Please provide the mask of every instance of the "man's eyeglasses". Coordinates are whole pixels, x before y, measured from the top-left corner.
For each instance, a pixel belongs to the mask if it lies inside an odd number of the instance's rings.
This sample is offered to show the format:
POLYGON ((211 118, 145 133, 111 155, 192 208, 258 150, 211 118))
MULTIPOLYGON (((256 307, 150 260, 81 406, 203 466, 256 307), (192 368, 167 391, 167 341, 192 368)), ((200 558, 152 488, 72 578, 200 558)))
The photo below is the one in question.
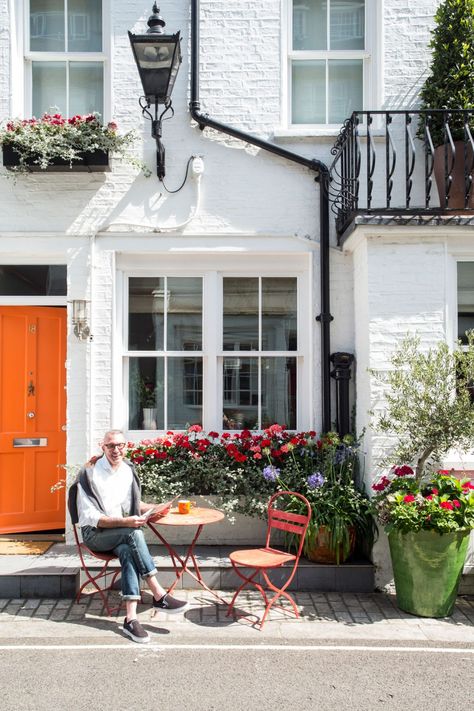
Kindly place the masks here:
POLYGON ((124 449, 125 445, 125 443, 123 442, 121 443, 112 443, 104 444, 105 447, 110 451, 114 450, 116 448, 120 450, 121 451, 124 449))

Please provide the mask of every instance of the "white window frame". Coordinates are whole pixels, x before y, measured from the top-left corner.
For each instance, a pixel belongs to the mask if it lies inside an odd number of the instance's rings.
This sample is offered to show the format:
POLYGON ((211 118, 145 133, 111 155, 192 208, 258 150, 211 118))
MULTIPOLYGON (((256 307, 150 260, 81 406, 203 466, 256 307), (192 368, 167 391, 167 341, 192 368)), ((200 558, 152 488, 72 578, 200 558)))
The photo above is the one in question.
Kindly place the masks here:
MULTIPOLYGON (((112 49, 110 6, 110 0, 102 0, 102 52, 42 52, 29 50, 29 36, 30 30, 29 23, 30 1, 12 0, 12 21, 11 34, 12 38, 11 67, 12 105, 11 115, 27 118, 32 117, 32 61, 46 61, 66 62, 70 61, 93 62, 101 62, 103 66, 103 114, 101 119, 104 124, 111 119, 112 96, 111 91, 111 64, 110 60, 112 49)), ((65 22, 68 22, 66 13, 65 22)))
MULTIPOLYGON (((254 255, 244 268, 238 269, 238 258, 233 257, 228 260, 202 259, 200 267, 177 269, 163 259, 153 268, 145 264, 140 267, 119 269, 117 277, 117 328, 115 341, 117 357, 114 368, 116 387, 114 387, 114 421, 119 422, 129 438, 134 441, 157 435, 157 431, 129 430, 128 358, 138 355, 144 356, 144 352, 128 351, 128 289, 129 277, 179 277, 194 276, 203 278, 203 336, 202 351, 186 351, 186 355, 203 356, 203 367, 202 426, 205 431, 222 431, 223 387, 222 363, 224 358, 243 356, 259 357, 288 355, 297 359, 297 403, 296 430, 311 429, 313 380, 312 351, 313 328, 310 262, 300 254, 294 260, 283 260, 276 255, 259 257, 254 255), (222 349, 221 329, 223 314, 221 295, 223 276, 240 278, 259 277, 295 277, 297 281, 297 320, 298 350, 289 352, 258 351, 246 352, 226 351, 222 349)), ((154 351, 147 352, 146 356, 153 357, 154 351)))
MULTIPOLYGON (((383 61, 382 57, 383 33, 383 0, 365 0, 365 49, 344 51, 338 50, 323 50, 319 51, 297 50, 292 50, 293 18, 293 0, 282 0, 282 57, 281 61, 282 73, 282 87, 281 126, 275 129, 275 136, 298 135, 316 136, 321 135, 336 135, 341 128, 341 124, 292 124, 292 104, 291 67, 294 60, 362 59, 363 64, 363 110, 375 110, 380 108, 383 86, 383 61)), ((326 103, 328 100, 328 92, 326 92, 326 103)))

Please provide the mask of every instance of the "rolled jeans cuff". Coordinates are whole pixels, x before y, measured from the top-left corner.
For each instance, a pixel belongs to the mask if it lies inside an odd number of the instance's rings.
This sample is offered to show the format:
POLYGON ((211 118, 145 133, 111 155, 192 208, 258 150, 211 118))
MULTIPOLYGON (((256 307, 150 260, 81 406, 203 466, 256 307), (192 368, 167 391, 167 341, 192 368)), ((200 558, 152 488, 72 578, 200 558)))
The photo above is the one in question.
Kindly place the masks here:
POLYGON ((153 569, 153 570, 144 574, 142 574, 143 579, 157 575, 158 572, 156 568, 153 569))
POLYGON ((134 595, 130 594, 128 595, 122 594, 121 596, 123 600, 128 601, 126 600, 135 601, 140 601, 141 599, 141 595, 134 595))

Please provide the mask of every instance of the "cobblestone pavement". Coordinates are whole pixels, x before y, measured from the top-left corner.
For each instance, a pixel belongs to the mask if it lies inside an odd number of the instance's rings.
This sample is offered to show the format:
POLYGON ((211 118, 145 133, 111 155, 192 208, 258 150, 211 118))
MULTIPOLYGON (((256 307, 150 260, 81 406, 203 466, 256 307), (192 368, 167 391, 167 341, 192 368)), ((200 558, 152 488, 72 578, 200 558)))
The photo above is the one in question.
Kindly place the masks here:
MULTIPOLYGON (((139 619, 151 631, 161 635, 169 634, 171 643, 178 636, 180 641, 210 633, 215 641, 243 638, 257 642, 274 638, 282 640, 300 639, 393 640, 474 644, 474 596, 459 597, 453 615, 449 618, 438 619, 422 618, 402 612, 397 608, 394 594, 381 593, 363 594, 319 593, 294 593, 301 617, 297 619, 273 608, 262 632, 254 625, 263 609, 259 593, 252 591, 244 592, 239 596, 237 614, 230 618, 226 616, 227 607, 205 591, 180 591, 180 597, 186 597, 192 605, 185 615, 152 614, 148 594, 144 593, 144 603, 139 606, 139 619)), ((117 641, 117 634, 124 615, 124 607, 113 617, 108 617, 98 596, 86 595, 79 602, 63 599, 0 599, 0 640, 14 638, 18 644, 25 638, 38 636, 71 641, 78 637, 106 637, 112 635, 112 640, 117 641)), ((119 593, 112 593, 109 599, 112 606, 120 605, 119 593)), ((216 593, 224 600, 229 600, 231 595, 227 592, 216 593)))

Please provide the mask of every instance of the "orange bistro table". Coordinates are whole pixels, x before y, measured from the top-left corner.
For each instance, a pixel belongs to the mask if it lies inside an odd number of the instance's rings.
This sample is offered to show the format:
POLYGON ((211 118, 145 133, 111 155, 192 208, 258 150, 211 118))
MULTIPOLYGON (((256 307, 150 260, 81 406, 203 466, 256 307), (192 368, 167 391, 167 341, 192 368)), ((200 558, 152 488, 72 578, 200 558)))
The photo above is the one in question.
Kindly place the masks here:
POLYGON ((176 575, 176 580, 167 592, 171 593, 185 572, 192 576, 200 585, 203 588, 217 597, 216 593, 206 585, 201 575, 199 567, 194 554, 194 549, 204 526, 210 524, 220 522, 224 517, 224 512, 214 509, 200 507, 192 507, 188 514, 180 514, 177 508, 172 508, 169 513, 154 522, 148 521, 148 525, 158 538, 164 545, 167 549, 171 557, 176 575), (193 539, 184 557, 179 556, 175 550, 158 530, 156 526, 196 526, 197 528, 193 539), (192 562, 192 569, 188 566, 192 562))

